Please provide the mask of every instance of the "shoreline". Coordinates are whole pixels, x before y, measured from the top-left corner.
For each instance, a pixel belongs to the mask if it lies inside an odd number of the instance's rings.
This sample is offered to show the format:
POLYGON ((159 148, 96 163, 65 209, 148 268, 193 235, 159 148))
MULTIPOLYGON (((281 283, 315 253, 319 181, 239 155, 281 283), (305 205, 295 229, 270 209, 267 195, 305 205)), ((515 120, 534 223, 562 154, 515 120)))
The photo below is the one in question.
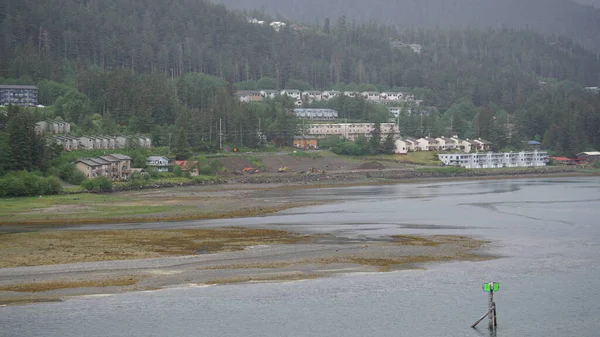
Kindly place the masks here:
MULTIPOLYGON (((277 282, 309 279, 364 272, 382 272, 421 268, 430 263, 441 263, 449 261, 480 261, 499 257, 486 255, 485 247, 488 242, 467 237, 451 236, 399 236, 359 241, 330 234, 303 234, 261 229, 236 228, 243 231, 266 231, 251 240, 244 234, 244 240, 212 235, 211 239, 226 244, 209 250, 196 239, 186 241, 181 238, 182 233, 226 230, 222 228, 190 230, 180 229, 97 230, 91 231, 55 230, 33 224, 31 232, 23 231, 5 232, 6 237, 0 244, 0 251, 14 252, 16 247, 21 247, 20 256, 13 264, 0 269, 0 306, 56 301, 75 296, 111 294, 136 291, 150 291, 186 285, 213 285, 246 282, 277 282), (130 238, 127 245, 109 249, 111 245, 98 239, 102 234, 114 242, 133 232, 134 241, 130 238), (154 242, 153 248, 139 247, 139 242, 154 242), (27 244, 9 241, 20 234, 27 244), (59 241, 38 241, 46 235, 59 241), (155 236, 140 240, 152 230, 155 236), (88 235, 87 241, 78 235, 88 235), (37 258, 47 262, 32 262, 37 258)), ((216 207, 226 208, 242 200, 247 212, 248 206, 264 204, 262 192, 280 189, 348 187, 355 186, 454 181, 491 180, 591 176, 578 171, 532 170, 529 174, 434 177, 421 177, 410 179, 379 179, 373 177, 375 171, 361 172, 362 176, 369 173, 372 178, 355 180, 323 180, 295 183, 269 183, 255 184, 231 182, 225 185, 201 186, 113 193, 99 197, 109 198, 120 195, 118 202, 137 198, 154 199, 159 204, 167 201, 188 202, 192 204, 207 203, 209 208, 216 207)), ((306 206, 316 203, 284 203, 280 205, 259 209, 269 214, 281 209, 306 206)), ((383 170, 378 174, 397 174, 397 171, 383 170)), ((232 218, 231 213, 224 212, 221 218, 232 218)), ((250 216, 237 209, 238 217, 250 216)), ((206 213, 198 217, 211 218, 211 213, 206 213)), ((74 219, 73 223, 83 224, 82 219, 74 219)), ((138 218, 128 218, 134 222, 143 222, 138 218)), ((53 223, 60 227, 59 219, 53 219, 53 223)), ((162 221, 156 216, 148 219, 162 221)), ((70 216, 67 208, 63 216, 70 216)))
MULTIPOLYGON (((111 198, 127 197, 133 194, 144 193, 153 195, 159 193, 166 195, 170 193, 173 198, 162 198, 162 204, 159 200, 153 206, 164 205, 178 199, 178 188, 197 188, 196 199, 200 202, 205 202, 215 193, 225 192, 229 200, 208 200, 219 205, 230 203, 228 207, 198 211, 180 212, 176 214, 165 212, 151 212, 122 216, 114 215, 106 218, 106 212, 98 216, 86 216, 74 217, 70 209, 63 212, 55 210, 41 218, 32 218, 30 214, 14 215, 12 220, 7 216, 0 220, 0 229, 8 227, 18 228, 24 226, 51 226, 93 224, 114 224, 168 222, 221 219, 264 216, 292 208, 313 206, 336 201, 305 202, 282 202, 276 206, 258 202, 250 202, 244 196, 253 192, 280 190, 354 187, 359 186, 371 186, 435 182, 496 180, 597 176, 597 174, 582 172, 572 167, 544 167, 546 168, 493 171, 470 171, 451 174, 422 172, 411 170, 400 170, 396 169, 340 171, 324 174, 294 175, 281 175, 275 174, 237 177, 218 184, 182 184, 166 187, 150 187, 99 194, 89 193, 82 194, 94 195, 110 203, 111 198), (235 199, 244 201, 242 205, 231 203, 235 199)), ((180 205, 190 205, 189 200, 183 200, 180 205)), ((76 193, 67 195, 78 199, 76 193)), ((17 204, 21 199, 14 198, 17 204)), ((50 199, 55 196, 46 196, 50 199)))

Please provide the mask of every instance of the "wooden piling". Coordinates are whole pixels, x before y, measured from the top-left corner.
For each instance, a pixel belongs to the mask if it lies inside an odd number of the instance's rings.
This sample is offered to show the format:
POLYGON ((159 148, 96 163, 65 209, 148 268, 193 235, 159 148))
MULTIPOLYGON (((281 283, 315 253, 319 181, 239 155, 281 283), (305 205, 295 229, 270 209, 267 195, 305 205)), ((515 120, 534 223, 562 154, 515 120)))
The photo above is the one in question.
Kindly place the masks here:
POLYGON ((494 286, 499 289, 498 283, 492 282, 482 284, 485 292, 489 290, 488 307, 488 311, 474 323, 471 327, 474 328, 486 317, 488 317, 488 326, 490 330, 494 330, 497 326, 496 305, 493 298, 494 286))
POLYGON ((491 289, 489 293, 489 310, 490 314, 488 315, 489 321, 489 329, 493 329, 494 327, 494 312, 493 289, 493 285, 491 285, 491 289))

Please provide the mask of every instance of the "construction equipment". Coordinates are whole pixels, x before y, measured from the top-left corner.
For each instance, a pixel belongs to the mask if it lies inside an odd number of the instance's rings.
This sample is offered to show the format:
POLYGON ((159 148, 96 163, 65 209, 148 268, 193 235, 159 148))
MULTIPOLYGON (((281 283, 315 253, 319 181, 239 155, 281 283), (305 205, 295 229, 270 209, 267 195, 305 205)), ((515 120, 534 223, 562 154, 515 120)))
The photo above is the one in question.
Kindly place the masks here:
POLYGON ((279 173, 284 173, 288 172, 289 168, 287 167, 280 167, 278 170, 279 173))
POLYGON ((242 170, 242 173, 249 173, 247 174, 259 173, 260 171, 261 170, 251 167, 247 167, 242 170))

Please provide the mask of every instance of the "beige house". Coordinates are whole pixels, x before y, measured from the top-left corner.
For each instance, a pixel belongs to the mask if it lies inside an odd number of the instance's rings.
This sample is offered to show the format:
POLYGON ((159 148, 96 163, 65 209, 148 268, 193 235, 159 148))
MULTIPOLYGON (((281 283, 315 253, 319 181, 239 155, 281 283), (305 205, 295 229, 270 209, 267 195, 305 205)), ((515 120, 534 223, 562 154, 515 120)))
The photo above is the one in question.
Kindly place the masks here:
POLYGON ((407 154, 408 152, 408 146, 406 141, 400 139, 395 141, 395 153, 398 154, 407 154))
POLYGON ((476 151, 480 145, 480 144, 472 140, 466 139, 467 140, 463 140, 461 145, 463 146, 464 152, 468 153, 476 151))
POLYGON ((36 123, 34 127, 36 134, 52 133, 50 134, 66 134, 70 133, 70 124, 64 121, 60 120, 49 120, 47 121, 41 121, 36 123))
POLYGON ((409 137, 406 137, 404 141, 406 142, 408 151, 411 152, 421 151, 420 150, 419 144, 417 140, 417 139, 409 137))
POLYGON ((131 158, 125 155, 119 154, 112 154, 95 158, 83 158, 79 159, 74 163, 77 169, 85 174, 87 178, 95 178, 100 176, 104 176, 110 179, 119 180, 127 179, 131 172, 131 158))
POLYGON ((259 91, 240 90, 235 92, 235 95, 240 102, 258 102, 262 101, 262 96, 260 91, 259 91))
POLYGON ((442 151, 446 151, 454 149, 453 148, 453 144, 451 140, 450 139, 443 136, 439 137, 434 139, 438 142, 438 150, 442 151))
POLYGON ((474 139, 474 142, 478 144, 477 146, 477 150, 480 151, 489 151, 491 146, 491 143, 483 139, 479 138, 478 139, 474 139))
POLYGON ((419 148, 423 151, 434 151, 438 149, 438 143, 435 139, 427 137, 424 137, 417 140, 419 148))

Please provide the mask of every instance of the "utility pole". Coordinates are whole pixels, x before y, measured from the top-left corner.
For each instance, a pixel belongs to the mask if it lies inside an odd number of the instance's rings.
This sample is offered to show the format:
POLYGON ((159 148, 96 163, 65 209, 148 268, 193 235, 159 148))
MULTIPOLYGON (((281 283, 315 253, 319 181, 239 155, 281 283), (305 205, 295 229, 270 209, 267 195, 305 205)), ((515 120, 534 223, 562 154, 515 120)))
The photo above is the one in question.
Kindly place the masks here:
POLYGON ((171 139, 171 133, 169 133, 168 138, 168 154, 166 155, 170 155, 170 151, 171 139))
POLYGON ((219 122, 219 149, 222 150, 222 134, 223 136, 222 129, 222 120, 220 117, 219 122))

